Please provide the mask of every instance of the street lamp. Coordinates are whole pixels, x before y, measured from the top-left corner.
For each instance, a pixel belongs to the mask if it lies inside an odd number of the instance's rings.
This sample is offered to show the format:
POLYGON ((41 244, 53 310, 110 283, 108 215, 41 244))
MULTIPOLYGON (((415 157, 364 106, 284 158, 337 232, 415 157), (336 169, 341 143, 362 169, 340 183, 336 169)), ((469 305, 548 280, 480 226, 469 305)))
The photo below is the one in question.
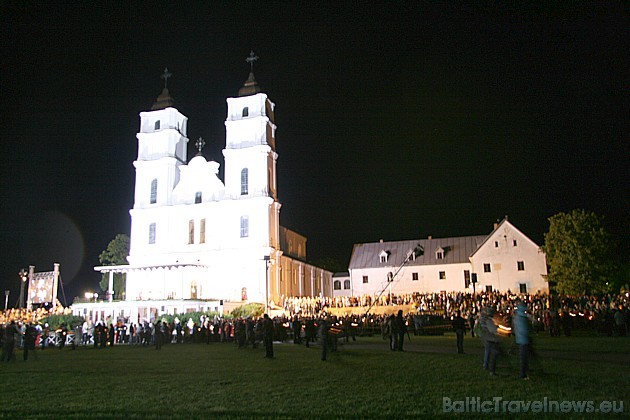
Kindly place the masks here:
POLYGON ((268 314, 269 298, 269 288, 268 273, 269 267, 271 260, 270 255, 265 255, 263 258, 264 261, 266 266, 265 271, 265 314, 268 314))
POLYGON ((24 294, 25 284, 27 280, 28 276, 28 272, 23 268, 18 273, 21 279, 20 295, 19 306, 20 308, 24 308, 24 294))

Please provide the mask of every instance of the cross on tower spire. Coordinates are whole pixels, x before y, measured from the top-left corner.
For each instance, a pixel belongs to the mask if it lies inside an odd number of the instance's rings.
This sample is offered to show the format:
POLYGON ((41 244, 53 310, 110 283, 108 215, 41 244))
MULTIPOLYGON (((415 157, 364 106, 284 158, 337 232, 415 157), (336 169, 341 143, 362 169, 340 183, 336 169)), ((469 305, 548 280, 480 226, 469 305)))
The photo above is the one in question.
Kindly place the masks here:
POLYGON ((172 72, 171 74, 165 66, 165 68, 163 73, 160 77, 164 80, 164 86, 165 90, 167 88, 167 84, 168 78, 170 78, 172 76, 172 72))
POLYGON ((259 57, 255 55, 255 53, 251 50, 249 55, 246 59, 246 62, 250 64, 250 71, 253 72, 253 63, 259 59, 259 57))
POLYGON ((200 138, 196 141, 195 146, 197 147, 198 151, 198 155, 200 155, 202 154, 202 150, 205 145, 205 142, 202 137, 198 137, 200 138))

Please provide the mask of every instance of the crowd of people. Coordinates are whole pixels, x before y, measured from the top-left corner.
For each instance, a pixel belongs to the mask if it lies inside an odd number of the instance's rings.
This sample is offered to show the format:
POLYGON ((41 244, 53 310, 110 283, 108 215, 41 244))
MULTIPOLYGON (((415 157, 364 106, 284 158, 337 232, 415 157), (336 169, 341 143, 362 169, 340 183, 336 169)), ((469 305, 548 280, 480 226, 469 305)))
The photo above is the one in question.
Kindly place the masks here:
POLYGON ((458 293, 429 293, 425 294, 387 295, 386 300, 367 296, 345 299, 310 297, 296 297, 283 299, 284 314, 273 318, 265 317, 235 318, 203 315, 197 320, 173 317, 170 322, 163 318, 133 322, 128 319, 109 319, 92 323, 88 320, 76 325, 61 325, 53 331, 40 321, 53 314, 69 314, 70 310, 59 307, 55 311, 43 310, 10 309, 0 313, 3 361, 12 359, 15 347, 21 347, 26 361, 29 351, 53 345, 62 348, 68 342, 74 349, 78 346, 109 347, 122 344, 161 348, 165 344, 232 342, 240 348, 264 345, 266 357, 273 357, 273 342, 291 340, 295 343, 308 345, 318 342, 322 347, 322 360, 326 360, 327 352, 336 349, 337 338, 354 339, 358 335, 381 335, 389 344, 390 350, 402 350, 406 335, 442 334, 446 329, 456 332, 458 353, 463 353, 463 336, 467 331, 480 336, 484 343, 484 367, 493 373, 497 352, 494 342, 501 329, 515 336, 520 347, 529 344, 525 338, 531 331, 545 332, 552 336, 563 334, 569 336, 574 327, 592 329, 604 335, 627 335, 629 328, 629 294, 572 297, 543 294, 524 294, 484 292, 478 294, 458 293), (336 316, 331 313, 333 308, 348 307, 359 309, 348 315, 336 316), (378 314, 367 311, 374 305, 387 305, 392 308, 378 314))

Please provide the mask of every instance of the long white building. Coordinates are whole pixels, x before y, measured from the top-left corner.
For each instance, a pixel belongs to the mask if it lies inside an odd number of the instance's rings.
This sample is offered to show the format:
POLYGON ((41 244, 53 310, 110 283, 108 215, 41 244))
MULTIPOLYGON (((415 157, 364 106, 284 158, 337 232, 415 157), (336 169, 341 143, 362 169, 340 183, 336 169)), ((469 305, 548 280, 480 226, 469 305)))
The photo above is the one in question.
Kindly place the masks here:
POLYGON ((446 238, 431 238, 403 241, 366 243, 354 245, 347 275, 336 275, 333 279, 333 296, 346 296, 377 295, 381 293, 404 294, 416 292, 424 293, 490 291, 508 291, 524 293, 548 292, 546 258, 540 247, 508 221, 507 217, 495 226, 489 235, 446 238))

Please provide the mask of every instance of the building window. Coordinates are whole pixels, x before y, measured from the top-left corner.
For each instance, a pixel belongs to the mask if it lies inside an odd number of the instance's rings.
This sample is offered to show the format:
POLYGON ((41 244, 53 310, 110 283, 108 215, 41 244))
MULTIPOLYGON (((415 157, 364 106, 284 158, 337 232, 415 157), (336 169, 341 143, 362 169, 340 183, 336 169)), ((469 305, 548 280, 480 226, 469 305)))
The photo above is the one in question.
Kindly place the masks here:
POLYGON ((241 172, 241 195, 247 195, 248 193, 248 168, 244 168, 241 172))
POLYGON ((440 247, 436 249, 436 259, 440 260, 443 259, 444 259, 444 249, 440 247))
POLYGON ((489 293, 493 291, 493 287, 491 285, 487 285, 485 286, 486 292, 488 292, 489 293))
POLYGON ((153 179, 151 183, 150 192, 150 204, 155 204, 157 200, 157 187, 158 181, 157 179, 153 179))
POLYGON ((464 270, 464 280, 465 288, 469 288, 471 280, 470 271, 468 270, 464 270))
POLYGON ((202 202, 202 193, 201 191, 197 191, 195 195, 195 204, 198 204, 202 202))
POLYGON ((368 282, 368 276, 363 276, 362 278, 363 284, 367 284, 368 282))
POLYGON ((194 244, 194 220, 189 220, 189 228, 188 243, 190 244, 194 244))
POLYGON ((248 117, 248 107, 244 107, 242 111, 242 116, 243 118, 248 117))
POLYGON ((337 280, 336 279, 333 283, 333 289, 336 290, 341 290, 341 281, 337 280))
POLYGON ((151 223, 149 226, 149 244, 155 244, 156 242, 156 225, 155 223, 151 223))
POLYGON ((498 248, 499 246, 499 245, 498 241, 495 241, 494 244, 495 248, 498 248))
POLYGON ((523 283, 520 283, 519 286, 519 290, 521 294, 527 294, 527 285, 523 283))
POLYGON ((517 270, 520 271, 524 271, 524 261, 517 261, 517 270))
POLYGON ((419 278, 418 274, 419 273, 415 272, 413 273, 412 274, 412 281, 417 281, 419 278))
POLYGON ((155 130, 159 130, 160 128, 160 120, 158 120, 155 122, 154 129, 155 130))
POLYGON ((199 243, 205 243, 205 233, 206 221, 205 219, 201 219, 200 222, 200 236, 199 243))
POLYGON ((517 241, 515 238, 513 241, 513 246, 516 247, 517 245, 517 241))
POLYGON ((240 237, 243 238, 248 237, 249 233, 249 229, 248 216, 242 216, 240 220, 240 237))
POLYGON ((439 271, 439 278, 440 280, 444 280, 446 279, 446 275, 445 271, 439 271))
POLYGON ((487 263, 485 263, 483 264, 484 272, 487 273, 491 272, 491 264, 487 263))
POLYGON ((344 290, 350 290, 350 284, 351 286, 350 280, 344 280, 344 290))

